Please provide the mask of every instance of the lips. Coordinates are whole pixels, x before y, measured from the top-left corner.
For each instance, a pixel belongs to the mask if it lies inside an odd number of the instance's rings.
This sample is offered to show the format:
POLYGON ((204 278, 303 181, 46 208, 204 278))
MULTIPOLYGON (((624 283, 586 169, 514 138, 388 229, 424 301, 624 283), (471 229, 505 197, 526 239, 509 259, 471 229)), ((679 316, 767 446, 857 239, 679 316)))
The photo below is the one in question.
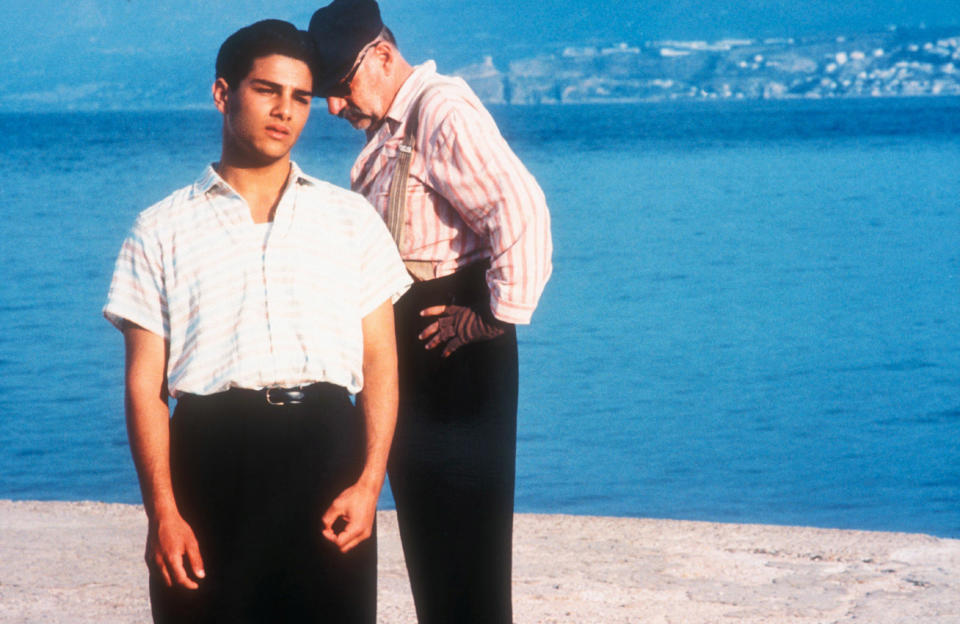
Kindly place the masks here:
POLYGON ((287 127, 278 125, 267 125, 266 130, 267 134, 273 138, 279 140, 284 140, 290 135, 290 131, 287 127))

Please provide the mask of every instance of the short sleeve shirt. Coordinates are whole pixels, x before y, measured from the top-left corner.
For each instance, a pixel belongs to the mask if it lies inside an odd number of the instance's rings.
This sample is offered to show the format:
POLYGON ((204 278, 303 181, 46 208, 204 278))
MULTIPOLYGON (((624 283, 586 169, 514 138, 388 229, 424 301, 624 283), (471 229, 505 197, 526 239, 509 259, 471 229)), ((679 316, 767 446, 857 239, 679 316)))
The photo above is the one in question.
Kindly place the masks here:
POLYGON ((363 318, 389 298, 396 300, 411 283, 383 221, 362 196, 303 174, 293 163, 272 223, 254 224, 247 203, 209 166, 195 184, 179 190, 140 214, 119 253, 103 315, 118 328, 127 320, 164 338, 169 346, 167 371, 169 394, 210 394, 233 387, 258 388, 326 382, 340 385, 355 393, 362 389, 363 318))

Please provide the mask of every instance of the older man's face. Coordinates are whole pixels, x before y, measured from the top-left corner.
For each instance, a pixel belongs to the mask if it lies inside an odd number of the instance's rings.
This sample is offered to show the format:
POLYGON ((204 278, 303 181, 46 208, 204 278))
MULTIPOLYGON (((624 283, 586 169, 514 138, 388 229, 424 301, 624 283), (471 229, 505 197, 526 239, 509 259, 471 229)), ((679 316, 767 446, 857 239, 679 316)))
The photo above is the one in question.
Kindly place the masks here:
POLYGON ((380 46, 386 46, 386 42, 378 42, 362 51, 358 56, 358 64, 355 73, 345 82, 338 86, 339 95, 326 97, 329 113, 347 120, 355 128, 369 131, 378 128, 388 111, 392 96, 386 87, 384 68, 385 56, 380 53, 380 46))

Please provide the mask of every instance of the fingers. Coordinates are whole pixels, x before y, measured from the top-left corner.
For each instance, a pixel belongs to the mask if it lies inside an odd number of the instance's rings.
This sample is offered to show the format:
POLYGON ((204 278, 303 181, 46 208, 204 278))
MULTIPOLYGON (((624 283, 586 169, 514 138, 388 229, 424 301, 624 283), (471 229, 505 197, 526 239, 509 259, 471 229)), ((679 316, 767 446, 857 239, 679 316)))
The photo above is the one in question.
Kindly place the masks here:
POLYGON ((155 568, 158 569, 163 579, 166 586, 169 587, 173 587, 173 582, 171 577, 167 570, 167 567, 163 560, 162 556, 158 556, 154 563, 155 568))
POLYGON ((342 552, 346 552, 369 535, 369 531, 363 536, 363 524, 353 520, 347 506, 341 499, 336 499, 321 518, 323 528, 321 532, 325 539, 331 542, 342 552))
POLYGON ((436 348, 441 345, 453 335, 451 330, 446 332, 442 331, 436 334, 430 341, 425 344, 425 349, 430 350, 436 348))
POLYGON ((327 540, 339 545, 337 540, 338 534, 334 529, 335 524, 343 515, 345 510, 339 505, 339 499, 333 502, 323 515, 321 519, 323 527, 322 534, 327 540))
POLYGON ((420 316, 438 316, 444 314, 450 308, 455 306, 438 305, 426 308, 420 311, 420 316))
POLYGON ((461 347, 471 342, 493 338, 504 333, 500 327, 487 327, 475 311, 468 307, 453 305, 441 305, 426 308, 420 311, 420 315, 425 317, 438 316, 437 320, 426 327, 417 337, 422 341, 426 341, 425 349, 430 350, 443 346, 442 358, 448 357, 461 347))
POLYGON ((197 589, 199 585, 196 580, 206 577, 198 543, 189 525, 178 518, 175 522, 163 523, 155 529, 151 529, 151 534, 148 540, 147 560, 169 588, 178 585, 188 589, 197 589))
POLYGON ((187 544, 187 551, 186 555, 188 563, 195 577, 199 579, 205 578, 205 573, 203 561, 199 551, 199 547, 195 539, 187 544))
POLYGON ((435 334, 439 331, 440 327, 439 321, 437 321, 432 323, 428 326, 418 335, 418 339, 425 340, 435 334))
POLYGON ((323 515, 321 519, 323 526, 322 535, 344 554, 368 538, 372 535, 373 520, 376 512, 376 496, 371 497, 364 495, 358 488, 347 488, 330 506, 323 515))
POLYGON ((333 523, 328 525, 325 521, 322 536, 332 543, 344 554, 371 536, 372 532, 368 523, 364 523, 352 521, 344 516, 339 516, 345 521, 342 529, 339 533, 334 530, 333 523))
POLYGON ((181 551, 172 551, 168 553, 157 552, 152 560, 153 566, 159 573, 167 587, 172 587, 176 584, 189 589, 196 589, 200 586, 190 575, 188 569, 184 564, 185 559, 188 560, 189 569, 193 570, 196 578, 203 578, 202 563, 198 562, 200 552, 196 552, 197 560, 192 559, 190 555, 181 551))
POLYGON ((175 553, 165 560, 166 567, 172 575, 172 580, 177 584, 188 589, 196 589, 200 586, 190 577, 184 564, 184 553, 180 552, 179 555, 175 553))
POLYGON ((200 586, 195 579, 202 579, 205 574, 197 542, 191 531, 189 534, 183 536, 183 542, 173 549, 164 558, 167 570, 175 583, 189 589, 196 589, 200 586))
POLYGON ((444 350, 441 357, 445 358, 449 356, 459 348, 465 344, 459 337, 455 337, 448 341, 444 350))
POLYGON ((339 533, 333 541, 339 548, 342 553, 346 553, 362 542, 370 537, 372 533, 369 523, 364 523, 348 520, 342 532, 339 533))
POLYGON ((428 340, 425 346, 426 349, 434 349, 455 336, 455 329, 451 316, 444 316, 423 330, 417 337, 421 340, 428 340))
POLYGON ((420 311, 420 317, 427 317, 447 315, 428 325, 418 336, 421 341, 433 338, 426 346, 427 349, 433 349, 453 334, 451 327, 449 314, 454 313, 458 306, 439 305, 426 308, 420 311))

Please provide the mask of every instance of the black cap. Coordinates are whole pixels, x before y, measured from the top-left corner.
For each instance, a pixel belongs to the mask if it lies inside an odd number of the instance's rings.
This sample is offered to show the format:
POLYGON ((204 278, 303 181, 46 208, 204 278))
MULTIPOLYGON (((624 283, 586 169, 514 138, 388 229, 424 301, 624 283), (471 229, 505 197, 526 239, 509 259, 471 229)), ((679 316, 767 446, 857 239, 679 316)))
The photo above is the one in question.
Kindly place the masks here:
POLYGON ((311 19, 308 30, 314 42, 315 48, 314 79, 314 96, 325 97, 329 89, 339 83, 349 72, 361 50, 368 44, 375 40, 384 27, 376 0, 334 0, 332 3, 316 11, 311 19))

